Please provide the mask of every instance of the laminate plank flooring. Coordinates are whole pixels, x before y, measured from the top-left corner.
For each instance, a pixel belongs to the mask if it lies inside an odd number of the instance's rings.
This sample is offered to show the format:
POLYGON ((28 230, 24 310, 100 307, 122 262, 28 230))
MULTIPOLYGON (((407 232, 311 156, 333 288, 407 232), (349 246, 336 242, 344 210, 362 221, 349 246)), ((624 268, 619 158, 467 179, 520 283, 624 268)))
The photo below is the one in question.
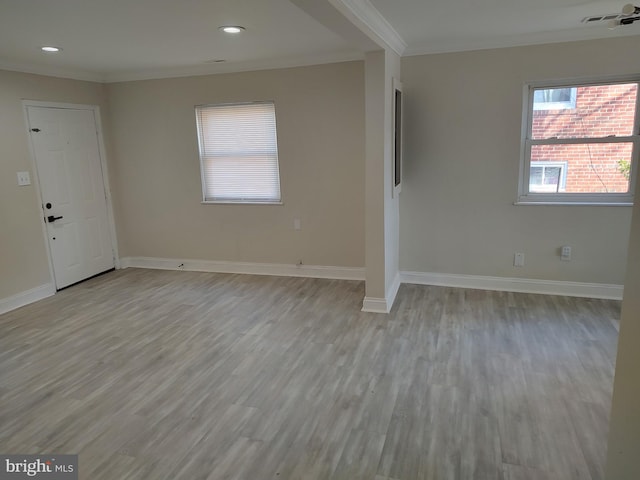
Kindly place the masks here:
POLYGON ((363 282, 127 269, 92 279, 44 300, 0 316, 0 451, 4 453, 79 453, 81 478, 94 480, 159 479, 205 479, 538 480, 603 479, 620 302, 612 301, 409 285, 403 285, 390 315, 362 313, 363 282))

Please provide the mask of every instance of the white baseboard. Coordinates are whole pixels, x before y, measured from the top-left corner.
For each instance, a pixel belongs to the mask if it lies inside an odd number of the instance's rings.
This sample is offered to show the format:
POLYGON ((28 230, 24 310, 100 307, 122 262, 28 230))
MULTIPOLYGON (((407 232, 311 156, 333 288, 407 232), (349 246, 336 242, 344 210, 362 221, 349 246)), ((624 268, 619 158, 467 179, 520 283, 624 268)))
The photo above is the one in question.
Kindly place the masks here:
POLYGON ((365 280, 365 268, 353 267, 319 266, 315 265, 274 264, 239 262, 196 260, 186 260, 150 257, 122 257, 120 261, 121 268, 133 267, 140 268, 171 270, 197 271, 202 272, 244 274, 281 276, 317 278, 352 280, 365 280))
POLYGON ((583 283, 574 282, 516 278, 467 275, 450 274, 423 272, 406 272, 401 272, 402 283, 453 287, 500 291, 568 296, 607 299, 622 300, 624 285, 583 283))
MULTIPOLYGON (((585 283, 517 278, 483 276, 404 271, 397 275, 387 293, 386 298, 364 297, 362 311, 376 313, 388 313, 392 307, 401 283, 442 286, 500 291, 621 300, 623 295, 623 285, 585 283)), ((125 257, 120 260, 120 268, 133 267, 155 269, 199 271, 217 273, 230 273, 336 279, 355 280, 364 280, 365 276, 364 268, 351 267, 301 266, 281 264, 268 264, 237 262, 198 261, 192 260, 182 261, 173 259, 146 257, 125 257), (184 262, 184 268, 177 267, 184 262)), ((0 315, 56 294, 54 284, 46 284, 0 300, 0 315)))
POLYGON ((387 306, 387 302, 386 298, 372 297, 365 297, 363 301, 362 312, 373 313, 389 313, 389 310, 387 306))
POLYGON ((401 283, 400 273, 397 273, 391 285, 387 291, 385 298, 369 297, 364 297, 362 310, 363 312, 378 313, 389 313, 393 305, 401 283))
POLYGON ((386 300, 388 308, 388 311, 390 311, 393 305, 398 292, 399 288, 401 284, 401 279, 400 272, 397 272, 395 277, 390 287, 386 293, 386 300))
POLYGON ((47 284, 25 291, 19 293, 3 299, 0 299, 0 314, 2 314, 29 304, 48 297, 54 295, 56 291, 53 284, 47 284))

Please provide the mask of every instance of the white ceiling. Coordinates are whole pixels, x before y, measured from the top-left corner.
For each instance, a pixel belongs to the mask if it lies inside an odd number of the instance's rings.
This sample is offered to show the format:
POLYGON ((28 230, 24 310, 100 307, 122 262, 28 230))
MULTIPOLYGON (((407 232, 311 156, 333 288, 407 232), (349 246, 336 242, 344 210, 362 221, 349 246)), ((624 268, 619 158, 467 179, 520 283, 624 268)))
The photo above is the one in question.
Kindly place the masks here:
POLYGON ((609 30, 606 22, 587 25, 580 21, 588 16, 610 13, 621 13, 622 6, 632 0, 418 0, 369 0, 387 20, 408 45, 405 55, 468 50, 602 38, 640 34, 640 25, 636 24, 609 30))
POLYGON ((348 11, 364 19, 359 26, 372 19, 388 33, 398 33, 396 44, 407 45, 404 55, 508 46, 640 34, 640 25, 625 26, 611 32, 605 25, 585 25, 580 22, 586 16, 620 11, 624 1, 593 0, 387 0, 0 0, 0 68, 102 81, 113 81, 301 65, 362 58, 353 37, 345 36, 344 17, 340 26, 316 15, 317 21, 307 13, 315 14, 319 2, 333 5, 342 12, 348 11), (247 28, 243 34, 233 37, 219 32, 218 27, 225 24, 240 24, 247 28), (62 47, 64 52, 52 55, 41 52, 38 47, 50 44, 62 47))
POLYGON ((342 38, 317 22, 287 0, 0 0, 0 67, 28 70, 54 70, 74 72, 76 77, 111 80, 141 76, 160 76, 183 72, 251 68, 271 63, 277 66, 289 64, 314 63, 359 56, 342 38), (237 37, 222 33, 217 27, 228 24, 244 26, 247 30, 237 37), (39 46, 50 44, 63 47, 63 52, 54 55, 41 52, 39 46), (227 60, 225 65, 205 63, 217 59, 227 60))

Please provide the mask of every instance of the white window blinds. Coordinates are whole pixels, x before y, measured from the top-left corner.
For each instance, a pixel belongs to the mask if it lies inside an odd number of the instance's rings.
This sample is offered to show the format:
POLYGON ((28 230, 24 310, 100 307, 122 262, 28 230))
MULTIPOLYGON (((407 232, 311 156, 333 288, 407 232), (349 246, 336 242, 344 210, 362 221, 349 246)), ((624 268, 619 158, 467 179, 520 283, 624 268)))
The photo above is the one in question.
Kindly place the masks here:
POLYGON ((277 203, 281 201, 276 129, 275 107, 272 102, 226 105, 196 106, 196 113, 198 129, 203 189, 204 202, 271 203, 277 203))

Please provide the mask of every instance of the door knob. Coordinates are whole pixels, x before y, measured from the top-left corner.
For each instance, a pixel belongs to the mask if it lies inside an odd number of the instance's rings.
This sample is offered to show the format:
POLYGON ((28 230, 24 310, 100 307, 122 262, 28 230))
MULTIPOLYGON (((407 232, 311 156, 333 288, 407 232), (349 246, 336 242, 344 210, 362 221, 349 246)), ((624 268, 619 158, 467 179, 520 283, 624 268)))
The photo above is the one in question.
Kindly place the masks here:
POLYGON ((51 215, 47 217, 48 222, 51 223, 55 222, 55 221, 63 218, 63 216, 58 216, 58 217, 51 215))

